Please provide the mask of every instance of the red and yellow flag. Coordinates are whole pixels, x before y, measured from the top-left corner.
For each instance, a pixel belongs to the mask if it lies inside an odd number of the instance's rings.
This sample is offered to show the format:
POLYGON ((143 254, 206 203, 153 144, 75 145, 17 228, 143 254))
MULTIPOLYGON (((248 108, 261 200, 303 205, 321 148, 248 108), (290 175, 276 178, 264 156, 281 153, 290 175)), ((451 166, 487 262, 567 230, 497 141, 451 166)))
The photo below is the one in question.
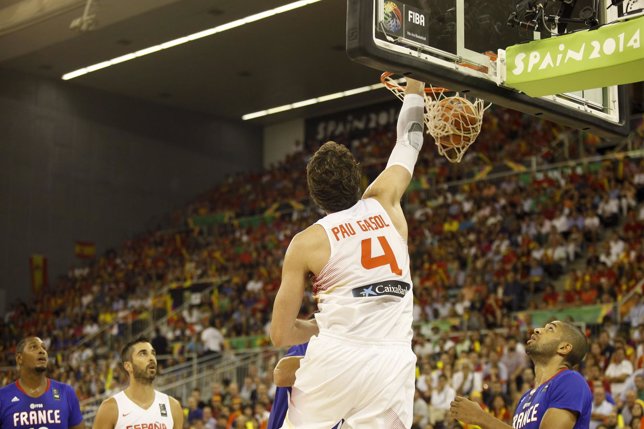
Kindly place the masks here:
POLYGON ((96 255, 96 244, 92 242, 80 241, 75 241, 75 256, 80 259, 93 259, 96 255))
POLYGON ((44 290, 43 289, 47 287, 48 283, 47 264, 47 258, 43 255, 35 254, 30 257, 29 265, 30 263, 30 271, 32 291, 35 296, 44 290))

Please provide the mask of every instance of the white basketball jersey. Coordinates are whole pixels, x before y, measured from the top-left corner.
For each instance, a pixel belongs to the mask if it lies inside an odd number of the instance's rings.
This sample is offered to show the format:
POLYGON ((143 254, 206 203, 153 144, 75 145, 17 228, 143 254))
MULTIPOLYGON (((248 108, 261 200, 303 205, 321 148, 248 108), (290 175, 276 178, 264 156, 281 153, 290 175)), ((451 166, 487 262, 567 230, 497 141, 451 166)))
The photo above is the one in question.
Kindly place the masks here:
POLYGON ((369 341, 388 340, 411 341, 413 316, 413 293, 407 244, 395 228, 386 211, 377 200, 371 198, 358 201, 353 207, 327 216, 317 222, 325 229, 330 243, 331 252, 329 260, 314 281, 314 292, 318 299, 319 312, 316 317, 320 332, 369 341))
POLYGON ((150 407, 146 409, 142 408, 127 397, 124 391, 120 392, 113 396, 117 404, 118 412, 117 422, 114 429, 173 429, 174 424, 168 395, 155 390, 155 397, 154 401, 150 407))

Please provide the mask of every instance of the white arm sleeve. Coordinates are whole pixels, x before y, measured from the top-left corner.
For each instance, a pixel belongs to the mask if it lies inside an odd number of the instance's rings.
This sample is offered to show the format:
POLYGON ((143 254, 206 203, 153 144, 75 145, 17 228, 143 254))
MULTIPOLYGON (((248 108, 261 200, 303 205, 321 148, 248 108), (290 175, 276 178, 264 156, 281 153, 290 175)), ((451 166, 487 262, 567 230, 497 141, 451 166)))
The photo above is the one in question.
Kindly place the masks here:
POLYGON ((421 95, 415 94, 407 94, 404 99, 402 108, 398 117, 397 130, 397 137, 396 144, 389 158, 386 168, 395 165, 399 165, 405 168, 413 175, 414 167, 423 144, 423 131, 424 127, 423 116, 425 104, 424 99, 421 95))

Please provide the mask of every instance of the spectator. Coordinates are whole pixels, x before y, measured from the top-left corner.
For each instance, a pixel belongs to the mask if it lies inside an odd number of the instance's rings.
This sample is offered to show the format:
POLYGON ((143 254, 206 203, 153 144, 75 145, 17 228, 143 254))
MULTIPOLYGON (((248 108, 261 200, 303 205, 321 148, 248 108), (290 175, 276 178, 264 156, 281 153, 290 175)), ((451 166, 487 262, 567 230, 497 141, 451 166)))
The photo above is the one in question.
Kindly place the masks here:
POLYGON ((201 340, 203 344, 204 352, 207 354, 212 354, 220 358, 222 353, 222 348, 225 340, 223 335, 219 329, 211 322, 209 326, 201 332, 201 340))
POLYGON ((528 360, 524 350, 519 352, 518 348, 517 339, 513 336, 508 338, 508 342, 500 362, 506 367, 509 379, 515 382, 514 386, 522 383, 521 377, 523 373, 524 369, 528 367, 528 360))
POLYGON ((415 395, 414 405, 413 412, 414 417, 413 420, 413 424, 419 427, 424 428, 429 422, 429 406, 420 393, 420 391, 416 390, 415 395))
POLYGON ((168 356, 170 353, 168 341, 166 337, 162 333, 158 326, 155 330, 155 336, 151 339, 151 343, 157 355, 157 360, 160 364, 164 364, 167 362, 168 356))
POLYGON ((607 401, 604 389, 601 385, 595 385, 593 392, 593 401, 591 415, 591 419, 589 429, 596 429, 603 423, 605 423, 609 416, 615 409, 614 405, 607 401))
POLYGON ((625 353, 624 348, 620 347, 615 349, 610 363, 606 369, 606 373, 605 374, 607 379, 611 384, 611 394, 616 398, 620 397, 626 386, 626 381, 633 372, 633 368, 632 363, 625 358, 625 353))
POLYGON ((624 421, 625 425, 630 425, 630 423, 633 418, 633 414, 632 412, 633 408, 638 408, 637 412, 638 423, 641 418, 642 406, 644 403, 640 402, 637 398, 637 393, 633 390, 626 390, 624 393, 624 400, 619 402, 618 410, 624 421))
POLYGON ((204 429, 218 429, 216 420, 213 416, 212 409, 213 408, 209 406, 205 406, 204 408, 203 406, 203 415, 204 429))
POLYGON ((429 407, 429 420, 432 425, 435 425, 440 422, 444 422, 450 408, 450 404, 456 396, 456 392, 454 390, 447 382, 447 378, 444 374, 440 374, 438 378, 438 384, 436 388, 431 391, 431 399, 429 407))
POLYGON ((493 416, 500 420, 509 425, 511 424, 512 416, 506 404, 504 396, 500 394, 496 394, 493 398, 492 403, 492 408, 490 411, 493 416))
POLYGON ((199 409, 197 399, 193 396, 188 397, 188 403, 186 408, 184 410, 184 414, 187 418, 186 419, 189 425, 194 424, 198 420, 203 422, 203 411, 200 407, 199 409))
POLYGON ((644 324, 644 295, 639 291, 635 293, 636 299, 636 303, 630 310, 628 314, 627 319, 630 323, 631 328, 634 329, 638 328, 640 325, 644 324))

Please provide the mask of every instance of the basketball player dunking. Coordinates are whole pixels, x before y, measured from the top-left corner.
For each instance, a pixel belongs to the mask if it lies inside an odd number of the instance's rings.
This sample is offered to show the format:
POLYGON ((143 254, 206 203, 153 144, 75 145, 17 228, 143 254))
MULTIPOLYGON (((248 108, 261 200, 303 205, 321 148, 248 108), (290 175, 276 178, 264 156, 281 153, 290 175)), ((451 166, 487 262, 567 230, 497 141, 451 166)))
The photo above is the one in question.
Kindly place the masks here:
POLYGON ((125 345, 121 354, 122 364, 129 377, 129 386, 123 391, 104 401, 99 408, 94 423, 93 429, 123 429, 137 427, 143 427, 163 429, 183 429, 183 411, 178 401, 154 389, 152 384, 157 372, 157 364, 155 350, 147 339, 139 338, 125 345))
POLYGON ((511 427, 482 410, 477 403, 458 396, 451 404, 451 413, 453 417, 466 423, 477 425, 484 429, 585 429, 589 427, 592 403, 592 396, 588 384, 582 375, 572 369, 581 363, 589 349, 585 335, 575 326, 566 322, 554 321, 541 328, 536 329, 526 345, 526 352, 535 365, 535 387, 523 395, 517 406, 511 427))
POLYGON ((343 428, 387 429, 410 428, 412 421, 414 389, 415 356, 411 348, 413 296, 407 245, 407 225, 400 201, 411 180, 414 167, 423 142, 423 83, 408 78, 405 99, 398 119, 397 140, 385 169, 360 197, 361 174, 358 164, 346 147, 328 141, 316 152, 307 165, 307 179, 312 200, 328 215, 294 237, 285 255, 281 285, 275 300, 271 326, 271 338, 278 347, 309 342, 308 349, 297 371, 283 428, 328 429, 344 418, 343 428), (297 319, 309 273, 315 276, 314 287, 319 309, 312 322, 297 319))

